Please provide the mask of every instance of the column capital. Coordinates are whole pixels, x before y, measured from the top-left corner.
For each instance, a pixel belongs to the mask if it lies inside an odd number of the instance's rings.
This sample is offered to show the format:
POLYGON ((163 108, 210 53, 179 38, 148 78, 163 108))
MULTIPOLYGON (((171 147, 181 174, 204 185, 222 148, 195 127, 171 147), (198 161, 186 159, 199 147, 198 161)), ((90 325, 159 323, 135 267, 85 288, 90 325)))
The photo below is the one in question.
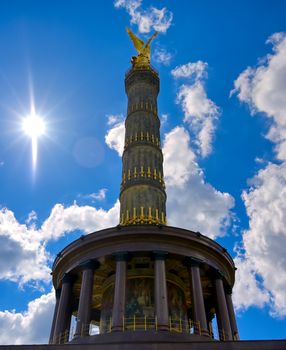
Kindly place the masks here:
POLYGON ((62 280, 62 284, 68 283, 72 283, 74 281, 75 277, 75 276, 70 273, 64 273, 62 280))
POLYGON ((81 269, 82 270, 93 270, 93 271, 99 268, 100 266, 100 264, 98 260, 94 259, 90 259, 88 260, 87 260, 80 264, 79 266, 81 269))
POLYGON ((199 267, 203 262, 203 261, 197 258, 191 257, 186 257, 184 260, 184 265, 187 267, 191 267, 195 266, 199 267))
POLYGON ((157 251, 153 251, 153 256, 155 260, 165 260, 168 254, 169 253, 165 251, 161 251, 157 250, 159 251, 155 250, 157 251))
POLYGON ((114 259, 116 262, 121 261, 127 261, 129 259, 129 255, 128 252, 124 251, 122 252, 114 252, 112 255, 114 259))
POLYGON ((232 295, 232 287, 228 285, 226 285, 225 289, 225 293, 231 295, 232 295))
POLYGON ((217 269, 213 268, 211 272, 211 274, 214 280, 220 279, 221 280, 225 279, 224 278, 224 276, 223 272, 217 269))

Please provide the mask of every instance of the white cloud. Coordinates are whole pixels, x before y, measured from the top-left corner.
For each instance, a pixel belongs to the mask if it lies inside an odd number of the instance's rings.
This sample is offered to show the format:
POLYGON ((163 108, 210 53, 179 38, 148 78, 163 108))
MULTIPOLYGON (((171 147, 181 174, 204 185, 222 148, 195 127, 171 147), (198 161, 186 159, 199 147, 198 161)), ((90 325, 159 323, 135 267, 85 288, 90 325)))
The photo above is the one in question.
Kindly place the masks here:
POLYGON ((181 85, 177 94, 177 101, 181 106, 184 113, 184 122, 189 123, 196 148, 196 151, 203 157, 205 157, 211 153, 212 149, 212 141, 216 127, 216 123, 219 116, 219 107, 211 100, 207 96, 204 85, 204 80, 207 76, 207 63, 200 61, 193 63, 190 62, 182 66, 178 66, 171 72, 175 79, 184 78, 190 80, 190 83, 181 85))
MULTIPOLYGON (((249 227, 243 234, 243 244, 244 254, 241 258, 242 270, 238 273, 241 277, 236 284, 236 290, 242 290, 244 281, 258 277, 261 283, 255 282, 259 292, 253 290, 252 296, 257 292, 259 305, 268 301, 272 315, 279 317, 286 316, 286 302, 285 298, 286 280, 286 260, 285 256, 286 234, 286 136, 286 49, 286 34, 276 33, 267 40, 273 45, 273 53, 260 60, 255 68, 249 67, 239 75, 235 82, 235 88, 230 94, 237 93, 239 99, 249 105, 252 113, 263 112, 271 121, 270 129, 266 137, 274 142, 277 158, 281 160, 280 164, 267 163, 264 168, 259 171, 250 182, 250 188, 244 191, 242 196, 249 218, 249 227), (251 270, 243 267, 250 266, 251 270)), ((237 299, 238 307, 245 308, 256 303, 253 297, 243 300, 237 299)))
POLYGON ((149 33, 153 29, 159 32, 165 33, 171 25, 173 17, 173 14, 164 7, 162 9, 158 9, 152 6, 145 10, 141 9, 142 0, 116 0, 113 5, 117 8, 121 7, 125 9, 130 16, 132 24, 136 24, 140 33, 149 33))
POLYGON ((164 158, 164 173, 166 181, 170 186, 176 186, 183 187, 191 176, 197 173, 198 166, 196 162, 196 157, 193 151, 189 147, 190 138, 188 132, 182 127, 176 127, 164 136, 163 150, 164 158))
POLYGON ((123 152, 124 148, 125 127, 125 126, 124 122, 119 122, 110 128, 105 136, 105 141, 108 146, 112 149, 113 149, 121 156, 123 152))
POLYGON ((33 209, 29 214, 27 220, 26 219, 26 224, 28 225, 36 221, 37 219, 37 214, 33 209))
POLYGON ((108 119, 107 123, 109 126, 113 126, 114 125, 122 122, 123 120, 124 122, 124 116, 121 114, 109 114, 111 115, 107 115, 107 119, 108 119))
POLYGON ((0 311, 0 329, 5 331, 0 332, 0 343, 4 345, 8 344, 10 345, 47 343, 49 336, 55 303, 54 292, 42 296, 30 302, 29 302, 27 311, 21 313, 13 311, 0 311))
POLYGON ((108 146, 118 152, 119 155, 121 156, 123 152, 124 148, 125 127, 124 120, 124 116, 121 114, 117 114, 113 115, 107 115, 108 121, 107 123, 110 127, 105 136, 105 141, 108 146))
POLYGON ((44 247, 39 241, 37 231, 33 225, 30 227, 24 224, 20 224, 15 217, 13 212, 5 208, 0 211, 0 279, 6 279, 24 284, 30 281, 40 280, 43 281, 49 281, 50 279, 49 273, 50 271, 47 265, 49 261, 49 256, 44 247))
POLYGON ((178 66, 171 71, 172 76, 177 79, 180 78, 191 78, 195 80, 196 81, 207 77, 207 70, 208 64, 205 62, 198 60, 200 61, 194 62, 195 63, 190 62, 184 65, 178 66))
POLYGON ((141 6, 142 0, 116 0, 114 1, 114 5, 117 9, 118 8, 122 7, 126 9, 128 13, 133 13, 141 6))
POLYGON ((106 194, 108 190, 105 188, 100 189, 98 192, 97 192, 89 194, 83 196, 81 196, 85 198, 89 198, 93 201, 102 201, 106 198, 106 194))
POLYGON ((39 229, 41 237, 46 240, 57 239, 67 233, 77 230, 83 231, 85 233, 90 233, 105 228, 114 226, 119 223, 119 202, 118 200, 111 209, 107 211, 89 206, 80 206, 75 203, 70 206, 65 208, 62 204, 56 204, 53 208, 48 218, 44 222, 40 230, 39 229))
POLYGON ((168 119, 169 117, 167 113, 163 113, 160 117, 161 125, 162 126, 168 122, 168 119))
POLYGON ((154 51, 153 56, 152 54, 152 59, 154 59, 154 61, 160 64, 162 64, 166 66, 170 65, 170 63, 173 57, 172 54, 165 49, 163 48, 156 48, 154 51))
POLYGON ((249 67, 243 72, 239 76, 234 83, 235 87, 231 94, 237 93, 238 97, 240 101, 248 103, 251 109, 252 113, 261 112, 265 113, 265 116, 271 119, 272 123, 271 127, 267 136, 270 140, 274 142, 276 146, 277 157, 282 160, 286 160, 286 76, 286 33, 277 33, 272 36, 266 41, 273 45, 273 53, 266 56, 264 60, 261 60, 257 67, 253 68, 249 67))
POLYGON ((190 137, 188 131, 182 127, 176 127, 167 134, 166 133, 163 147, 164 161, 164 170, 167 188, 167 212, 168 224, 171 225, 199 231, 203 234, 213 238, 224 235, 232 220, 232 216, 231 209, 234 205, 234 200, 229 194, 218 191, 205 181, 203 172, 196 162, 196 157, 194 152, 190 146, 190 137))
POLYGON ((19 223, 11 210, 5 209, 0 210, 0 279, 13 281, 22 285, 29 282, 38 285, 37 284, 50 281, 50 269, 48 266, 52 259, 46 249, 46 243, 51 240, 56 240, 68 233, 78 230, 87 234, 97 230, 117 225, 119 221, 119 202, 118 200, 110 210, 97 209, 90 206, 80 206, 75 203, 71 206, 65 207, 61 204, 56 204, 51 211, 49 217, 45 220, 40 228, 36 229, 35 214, 33 215, 34 220, 32 225, 19 223))
POLYGON ((260 170, 256 176, 252 181, 252 186, 248 191, 244 191, 242 197, 244 201, 248 215, 250 219, 249 230, 245 231, 243 235, 243 243, 246 257, 253 269, 263 280, 263 286, 271 295, 271 300, 270 304, 273 314, 280 316, 286 316, 286 302, 285 298, 286 282, 286 258, 285 254, 286 238, 286 164, 285 162, 280 165, 270 164, 264 169, 260 170))
MULTIPOLYGON (((47 283, 51 281, 49 264, 52 260, 49 255, 46 249, 46 243, 53 239, 56 240, 68 233, 79 230, 85 233, 90 233, 105 228, 117 225, 119 221, 119 201, 117 201, 113 207, 107 211, 89 206, 79 206, 75 203, 67 208, 60 204, 56 204, 53 208, 49 216, 44 222, 40 228, 36 229, 37 217, 36 212, 31 212, 28 217, 25 225, 18 222, 14 214, 11 210, 5 209, 0 210, 0 280, 10 280, 19 283, 20 285, 30 283, 39 289, 44 281, 47 283)), ((50 293, 28 303, 28 310, 24 312, 6 311, 0 311, 0 329, 5 329, 5 332, 0 332, 0 344, 16 344, 47 343, 54 306, 54 293, 50 293)), ((102 197, 105 192, 100 190, 98 195, 102 197)))
POLYGON ((257 272, 252 264, 251 260, 243 258, 243 256, 234 258, 235 265, 237 269, 235 277, 235 283, 233 291, 233 301, 236 311, 243 311, 247 309, 250 305, 255 306, 259 308, 263 308, 270 300, 270 295, 268 291, 264 289, 262 285, 257 279, 257 272))
POLYGON ((184 112, 184 121, 189 124, 194 135, 196 144, 202 157, 204 157, 210 154, 212 150, 212 141, 216 126, 216 122, 219 115, 219 109, 214 102, 207 97, 205 89, 202 82, 198 81, 191 85, 183 85, 181 86, 177 95, 177 102, 180 103, 184 112))

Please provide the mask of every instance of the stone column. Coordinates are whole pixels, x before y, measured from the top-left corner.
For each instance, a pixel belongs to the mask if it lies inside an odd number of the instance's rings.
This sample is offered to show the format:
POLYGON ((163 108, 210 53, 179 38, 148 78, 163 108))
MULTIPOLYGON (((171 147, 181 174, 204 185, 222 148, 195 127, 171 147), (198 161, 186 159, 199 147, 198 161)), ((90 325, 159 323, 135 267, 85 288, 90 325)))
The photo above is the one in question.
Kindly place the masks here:
POLYGON ((114 297, 114 301, 112 315, 112 331, 123 331, 123 318, 125 315, 126 293, 127 266, 128 252, 120 252, 118 253, 114 253, 113 255, 115 259, 116 263, 116 273, 115 280, 114 297))
POLYGON ((226 301, 229 315, 230 323, 232 331, 233 340, 239 340, 239 336, 234 309, 232 301, 232 289, 231 287, 227 287, 226 290, 226 301))
POLYGON ((62 281, 62 286, 60 298, 58 308, 57 316, 55 326, 54 337, 53 342, 54 344, 59 343, 67 342, 70 325, 71 317, 72 312, 71 307, 72 285, 75 278, 70 274, 65 274, 62 281), (63 336, 66 334, 68 336, 63 336))
POLYGON ((212 323, 212 321, 215 316, 215 310, 211 303, 212 302, 205 304, 206 312, 206 318, 208 327, 209 335, 212 338, 214 338, 213 328, 212 323))
POLYGON ((187 261, 190 267, 191 277, 192 294, 193 310, 193 320, 195 323, 195 333, 201 334, 209 337, 208 327, 206 318, 206 314, 202 289, 200 273, 200 261, 193 259, 188 259, 187 261))
POLYGON ((59 303, 61 291, 61 289, 56 289, 58 290, 55 290, 56 301, 55 306, 53 318, 51 328, 50 336, 49 340, 49 344, 52 344, 53 342, 55 326, 57 317, 59 303))
POLYGON ((157 319, 157 326, 158 330, 168 330, 169 315, 168 308, 167 285, 166 277, 165 260, 168 253, 160 251, 154 252, 155 264, 154 282, 155 286, 155 312, 157 319))
POLYGON ((215 276, 215 281, 216 301, 217 306, 216 309, 216 314, 218 325, 219 332, 220 336, 220 340, 232 340, 232 334, 228 311, 225 294, 223 282, 223 278, 219 271, 216 271, 215 276))
POLYGON ((94 277, 94 270, 98 268, 100 264, 95 260, 89 260, 80 266, 82 270, 82 280, 77 318, 75 337, 82 336, 89 336, 89 326, 91 319, 90 320, 91 314, 91 307, 93 287, 94 277))

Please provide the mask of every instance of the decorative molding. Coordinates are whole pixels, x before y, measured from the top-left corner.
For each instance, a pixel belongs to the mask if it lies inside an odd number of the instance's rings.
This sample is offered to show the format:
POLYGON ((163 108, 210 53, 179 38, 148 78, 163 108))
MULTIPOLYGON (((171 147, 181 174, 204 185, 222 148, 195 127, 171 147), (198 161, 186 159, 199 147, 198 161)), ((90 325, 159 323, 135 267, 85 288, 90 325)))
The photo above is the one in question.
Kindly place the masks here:
POLYGON ((166 225, 167 223, 166 218, 166 214, 163 212, 159 213, 158 209, 156 209, 149 207, 148 210, 148 215, 144 215, 146 211, 144 207, 140 207, 140 215, 137 215, 137 211, 134 207, 132 215, 127 209, 125 214, 123 213, 122 212, 120 220, 120 225, 124 226, 131 225, 145 224, 154 225, 166 225))
POLYGON ((143 144, 141 143, 148 144, 154 146, 159 147, 161 152, 161 145, 159 137, 154 135, 154 134, 147 132, 146 133, 139 131, 141 132, 137 132, 133 135, 130 135, 129 138, 125 138, 124 152, 128 146, 136 144, 143 144))
POLYGON ((134 169, 128 169, 126 174, 124 171, 122 178, 121 189, 121 190, 129 183, 127 182, 133 181, 137 179, 145 179, 154 180, 160 184, 163 189, 167 188, 166 187, 165 184, 164 177, 161 171, 159 171, 155 168, 153 169, 152 170, 150 166, 147 166, 147 168, 142 165, 141 164, 140 168, 134 167, 134 169))

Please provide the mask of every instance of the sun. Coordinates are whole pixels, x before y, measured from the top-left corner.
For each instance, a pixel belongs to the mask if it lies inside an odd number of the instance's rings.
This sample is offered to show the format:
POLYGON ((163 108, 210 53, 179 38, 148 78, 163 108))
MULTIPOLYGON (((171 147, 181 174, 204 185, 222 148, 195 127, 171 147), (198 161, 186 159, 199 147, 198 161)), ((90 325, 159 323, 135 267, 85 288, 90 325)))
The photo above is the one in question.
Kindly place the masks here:
POLYGON ((41 117, 33 113, 22 120, 22 128, 25 134, 29 136, 31 138, 32 154, 32 160, 33 170, 35 171, 36 167, 38 150, 38 138, 43 135, 44 135, 46 127, 45 122, 41 117))
POLYGON ((37 115, 33 114, 32 114, 23 119, 23 125, 22 123, 23 130, 25 133, 33 139, 33 138, 37 138, 45 133, 45 123, 43 119, 37 115))

